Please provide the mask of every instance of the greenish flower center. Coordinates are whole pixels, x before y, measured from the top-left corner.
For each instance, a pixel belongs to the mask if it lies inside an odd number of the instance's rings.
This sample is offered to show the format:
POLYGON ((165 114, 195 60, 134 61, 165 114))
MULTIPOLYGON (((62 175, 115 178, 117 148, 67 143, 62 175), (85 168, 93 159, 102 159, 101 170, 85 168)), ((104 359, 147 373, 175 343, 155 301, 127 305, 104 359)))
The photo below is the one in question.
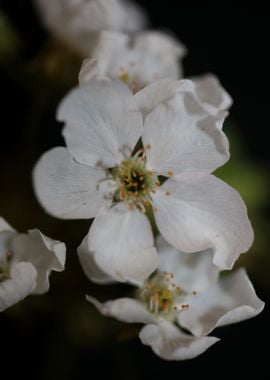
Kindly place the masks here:
POLYGON ((146 207, 152 204, 151 193, 155 193, 156 189, 160 184, 157 175, 151 171, 147 169, 145 155, 140 151, 133 156, 127 159, 123 160, 119 167, 112 169, 112 175, 116 181, 117 187, 114 197, 116 201, 123 201, 131 208, 136 208, 144 212, 146 207))
POLYGON ((188 305, 181 303, 184 299, 185 293, 180 286, 176 285, 173 280, 174 276, 172 273, 162 272, 157 272, 146 281, 142 289, 139 294, 139 298, 145 305, 148 310, 152 313, 163 317, 167 319, 174 320, 181 309, 182 310, 187 309, 188 305))
POLYGON ((9 278, 10 278, 10 266, 12 255, 10 252, 7 252, 4 258, 0 260, 0 283, 4 281, 9 278))

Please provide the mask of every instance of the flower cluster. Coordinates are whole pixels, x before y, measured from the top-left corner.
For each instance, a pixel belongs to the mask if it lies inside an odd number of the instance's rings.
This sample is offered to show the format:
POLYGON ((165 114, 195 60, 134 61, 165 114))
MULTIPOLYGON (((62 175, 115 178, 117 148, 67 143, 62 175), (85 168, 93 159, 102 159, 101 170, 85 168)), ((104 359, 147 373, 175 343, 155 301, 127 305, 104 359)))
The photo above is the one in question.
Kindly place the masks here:
MULTIPOLYGON (((67 147, 56 147, 43 154, 33 170, 33 182, 36 195, 40 203, 49 214, 62 219, 94 219, 88 232, 78 249, 79 260, 86 275, 91 281, 101 284, 124 282, 136 288, 133 298, 123 298, 102 303, 91 296, 86 297, 104 316, 111 316, 125 322, 145 324, 139 335, 142 342, 150 346, 156 354, 167 360, 180 360, 194 358, 219 340, 215 337, 207 335, 216 327, 253 317, 263 310, 264 303, 257 297, 244 269, 220 277, 220 271, 231 269, 241 253, 247 252, 253 242, 253 233, 244 203, 238 192, 211 173, 229 160, 229 142, 221 127, 233 101, 213 74, 184 80, 180 60, 186 53, 186 48, 172 36, 154 31, 141 30, 145 20, 143 15, 132 3, 122 0, 73 0, 49 1, 37 0, 47 25, 55 35, 90 57, 83 61, 79 77, 79 85, 65 96, 58 108, 57 119, 64 123, 63 136, 67 147)), ((18 234, 2 219, 0 231, 0 309, 3 310, 31 293, 42 294, 49 288, 48 275, 51 270, 64 270, 65 244, 49 239, 37 230, 30 231, 28 235, 18 234)))

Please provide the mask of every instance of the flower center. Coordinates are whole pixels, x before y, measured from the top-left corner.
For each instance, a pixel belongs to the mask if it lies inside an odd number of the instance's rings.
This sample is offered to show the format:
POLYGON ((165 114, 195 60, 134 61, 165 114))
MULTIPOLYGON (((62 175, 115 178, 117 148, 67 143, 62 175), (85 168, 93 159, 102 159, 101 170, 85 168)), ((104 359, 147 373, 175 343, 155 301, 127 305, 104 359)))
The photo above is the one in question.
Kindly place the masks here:
POLYGON ((136 78, 136 76, 132 75, 125 70, 126 69, 120 68, 123 70, 120 70, 119 79, 125 83, 130 89, 134 94, 137 91, 138 87, 138 82, 136 78))
POLYGON ((12 257, 12 254, 9 252, 7 252, 4 256, 4 258, 0 259, 0 283, 4 281, 9 278, 10 278, 10 265, 12 257))
POLYGON ((172 273, 164 272, 158 272, 145 282, 144 286, 139 295, 140 300, 145 304, 147 308, 150 312, 161 316, 171 320, 174 320, 181 309, 182 310, 187 309, 188 305, 181 303, 184 299, 185 293, 180 286, 176 285, 173 281, 174 276, 172 273))
POLYGON ((146 168, 146 159, 142 150, 139 150, 134 156, 124 160, 119 167, 112 169, 112 174, 116 181, 117 185, 117 189, 114 197, 116 201, 123 201, 131 208, 136 208, 145 213, 145 208, 153 203, 152 202, 151 193, 155 193, 156 189, 160 184, 156 174, 146 168))

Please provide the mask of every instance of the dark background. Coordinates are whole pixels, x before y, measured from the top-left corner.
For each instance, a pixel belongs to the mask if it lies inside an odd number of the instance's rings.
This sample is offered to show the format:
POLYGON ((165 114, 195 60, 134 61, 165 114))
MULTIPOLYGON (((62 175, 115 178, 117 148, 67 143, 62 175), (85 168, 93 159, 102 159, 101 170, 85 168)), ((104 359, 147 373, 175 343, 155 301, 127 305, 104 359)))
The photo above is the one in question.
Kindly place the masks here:
MULTIPOLYGON (((175 363, 163 361, 154 356, 149 348, 141 345, 138 339, 128 339, 136 332, 137 326, 126 331, 122 324, 101 318, 89 305, 84 309, 84 294, 88 291, 99 293, 99 288, 89 284, 82 274, 77 262, 74 248, 89 226, 84 222, 58 222, 43 213, 35 200, 31 186, 31 169, 41 152, 61 143, 60 128, 54 121, 55 107, 69 86, 76 83, 76 77, 72 78, 69 85, 58 83, 56 78, 50 77, 49 85, 41 72, 43 52, 47 49, 48 34, 42 26, 30 1, 16 0, 1 0, 0 5, 20 37, 18 53, 0 66, 1 106, 0 170, 3 176, 0 191, 0 213, 15 227, 22 231, 38 226, 51 237, 67 240, 70 248, 67 264, 67 273, 55 275, 52 281, 52 290, 42 298, 32 297, 14 308, 0 315, 1 346, 0 361, 0 379, 5 371, 10 378, 26 377, 30 379, 82 379, 94 377, 94 373, 114 379, 138 379, 182 377, 194 378, 196 374, 210 379, 222 377, 235 378, 237 374, 246 379, 269 379, 269 331, 270 315, 268 305, 262 314, 251 320, 217 330, 214 334, 223 340, 211 348, 203 355, 191 361, 175 363), (41 125, 37 132, 33 127, 37 124, 41 125), (72 237, 66 238, 68 232, 73 232, 72 237)), ((140 1, 150 15, 153 27, 171 31, 187 46, 189 53, 184 61, 186 75, 197 75, 207 72, 215 73, 234 100, 228 125, 228 133, 234 128, 248 161, 260 169, 268 185, 269 157, 269 139, 266 134, 269 128, 269 62, 267 58, 269 47, 269 29, 268 12, 258 6, 235 7, 226 2, 214 6, 194 7, 176 2, 140 1)), ((270 281, 261 280, 259 271, 253 273, 251 265, 251 277, 260 297, 269 303, 270 281)), ((268 252, 261 265, 268 274, 270 261, 268 252)), ((269 220, 269 200, 262 209, 265 220, 269 220)))

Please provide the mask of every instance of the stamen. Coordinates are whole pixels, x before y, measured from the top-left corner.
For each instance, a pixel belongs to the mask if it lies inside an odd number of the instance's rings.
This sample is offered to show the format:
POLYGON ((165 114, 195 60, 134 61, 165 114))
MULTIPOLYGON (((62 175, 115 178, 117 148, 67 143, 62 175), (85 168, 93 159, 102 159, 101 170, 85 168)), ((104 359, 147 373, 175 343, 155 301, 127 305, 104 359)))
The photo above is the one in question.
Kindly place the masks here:
POLYGON ((134 156, 124 160, 119 167, 112 169, 111 173, 116 181, 117 189, 115 193, 115 200, 124 201, 130 209, 136 208, 140 211, 145 212, 145 208, 152 204, 151 194, 155 192, 155 188, 159 182, 156 174, 146 169, 146 161, 144 149, 139 149, 134 156))
MULTIPOLYGON (((141 300, 145 303, 148 310, 153 313, 157 315, 161 315, 165 318, 174 319, 176 316, 175 312, 179 312, 177 305, 184 294, 185 293, 179 292, 180 287, 175 284, 171 279, 175 276, 171 273, 165 272, 158 272, 146 282, 140 294, 141 300)), ((180 308, 184 309, 183 304, 180 308)))

